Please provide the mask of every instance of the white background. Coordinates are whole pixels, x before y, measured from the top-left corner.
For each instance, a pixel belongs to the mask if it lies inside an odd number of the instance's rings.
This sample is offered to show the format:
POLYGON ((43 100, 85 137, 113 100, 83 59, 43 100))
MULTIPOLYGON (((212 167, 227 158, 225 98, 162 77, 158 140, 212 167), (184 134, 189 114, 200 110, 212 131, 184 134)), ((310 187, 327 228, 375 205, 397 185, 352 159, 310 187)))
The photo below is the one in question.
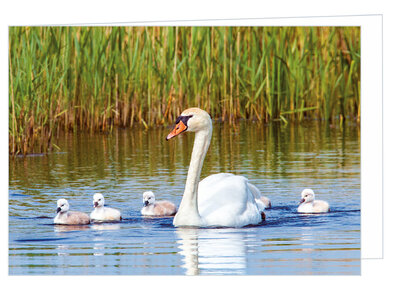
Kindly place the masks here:
MULTIPOLYGON (((362 146, 362 239, 362 276, 308 277, 267 276, 253 277, 194 277, 150 277, 146 276, 126 277, 119 277, 117 281, 123 282, 184 281, 196 282, 203 281, 252 281, 307 282, 311 283, 322 281, 328 283, 340 281, 358 283, 369 281, 399 280, 398 271, 400 264, 398 257, 399 251, 399 230, 400 186, 395 176, 400 176, 398 163, 399 155, 399 138, 400 93, 398 88, 400 80, 399 62, 400 46, 399 42, 400 14, 395 1, 375 1, 371 3, 364 1, 255 1, 249 0, 243 1, 227 0, 179 1, 175 0, 155 1, 146 0, 140 1, 82 1, 16 1, 8 2, 3 1, 0 5, 1 36, 0 47, 1 87, 1 152, 1 210, 2 242, 0 274, 3 281, 28 281, 27 277, 8 276, 8 99, 8 25, 80 25, 84 24, 151 25, 326 25, 361 25, 362 49, 361 76, 362 124, 361 128, 362 146), (186 20, 201 20, 190 22, 186 20)), ((109 277, 35 277, 33 281, 65 283, 72 281, 115 281, 109 277)))

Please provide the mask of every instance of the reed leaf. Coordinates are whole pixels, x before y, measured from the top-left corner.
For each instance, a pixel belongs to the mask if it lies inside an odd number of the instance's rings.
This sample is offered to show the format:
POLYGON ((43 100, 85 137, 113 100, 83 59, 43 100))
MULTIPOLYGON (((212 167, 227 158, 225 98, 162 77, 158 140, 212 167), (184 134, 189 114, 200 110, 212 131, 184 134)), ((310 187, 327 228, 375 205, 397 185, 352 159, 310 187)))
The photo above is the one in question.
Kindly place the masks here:
POLYGON ((186 107, 197 106, 206 109, 214 119, 220 119, 233 123, 238 119, 252 119, 260 121, 281 120, 285 123, 310 119, 321 119, 331 121, 347 119, 360 119, 360 27, 149 27, 9 27, 9 151, 11 155, 46 151, 52 148, 52 137, 62 131, 110 131, 115 127, 151 127, 158 124, 170 124, 186 107))

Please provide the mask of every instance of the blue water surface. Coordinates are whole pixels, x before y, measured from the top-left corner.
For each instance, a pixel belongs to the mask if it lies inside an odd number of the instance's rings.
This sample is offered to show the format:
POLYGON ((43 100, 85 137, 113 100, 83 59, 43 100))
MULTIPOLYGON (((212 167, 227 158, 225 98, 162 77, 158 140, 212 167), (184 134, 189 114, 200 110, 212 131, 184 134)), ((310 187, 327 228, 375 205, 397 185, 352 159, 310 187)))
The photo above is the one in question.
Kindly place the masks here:
POLYGON ((358 127, 324 127, 318 124, 277 126, 241 123, 235 132, 223 125, 215 125, 213 141, 203 167, 202 178, 217 172, 230 172, 245 176, 272 200, 272 208, 266 212, 266 220, 259 225, 240 228, 174 228, 171 218, 145 218, 140 215, 142 192, 152 190, 158 199, 167 199, 178 205, 183 192, 193 139, 190 135, 179 137, 170 143, 165 142, 166 128, 147 130, 120 130, 110 135, 68 135, 56 141, 62 151, 10 160, 9 217, 9 274, 16 275, 360 275, 360 147, 358 127), (91 213, 92 194, 102 191, 108 206, 121 209, 123 218, 120 223, 104 224, 92 224, 85 226, 65 226, 53 225, 57 198, 68 198, 71 209, 91 213), (329 201, 332 212, 321 214, 300 214, 295 211, 303 188, 313 188, 317 198, 329 201))

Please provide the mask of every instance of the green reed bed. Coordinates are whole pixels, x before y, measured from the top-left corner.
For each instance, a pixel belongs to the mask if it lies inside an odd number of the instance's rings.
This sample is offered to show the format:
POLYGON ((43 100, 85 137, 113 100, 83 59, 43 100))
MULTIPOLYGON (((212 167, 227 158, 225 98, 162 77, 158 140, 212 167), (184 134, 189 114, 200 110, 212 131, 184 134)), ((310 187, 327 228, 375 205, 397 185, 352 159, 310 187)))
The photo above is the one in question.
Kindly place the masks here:
POLYGON ((360 27, 9 27, 9 154, 22 154, 46 151, 53 146, 52 137, 65 130, 111 131, 113 127, 131 127, 138 124, 146 128, 156 125, 171 123, 182 110, 191 106, 198 106, 207 110, 214 118, 231 123, 240 118, 267 122, 272 120, 297 121, 307 119, 336 120, 360 118, 360 27))

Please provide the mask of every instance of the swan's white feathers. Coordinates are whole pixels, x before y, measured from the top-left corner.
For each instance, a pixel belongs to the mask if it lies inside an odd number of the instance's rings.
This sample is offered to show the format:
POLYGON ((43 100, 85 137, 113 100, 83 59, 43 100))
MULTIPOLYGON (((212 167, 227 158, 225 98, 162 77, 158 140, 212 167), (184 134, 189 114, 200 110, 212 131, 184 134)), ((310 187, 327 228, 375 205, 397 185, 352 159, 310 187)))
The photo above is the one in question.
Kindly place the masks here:
POLYGON ((210 115, 205 111, 198 108, 190 108, 182 112, 181 116, 191 116, 191 118, 187 120, 187 131, 190 132, 196 132, 202 130, 207 129, 212 131, 212 121, 210 115))
POLYGON ((69 204, 67 200, 65 199, 59 199, 57 202, 58 212, 55 218, 54 219, 54 224, 71 225, 85 225, 90 223, 90 221, 89 217, 86 213, 75 211, 69 211, 69 204))
POLYGON ((89 217, 86 213, 75 211, 68 211, 62 216, 57 215, 53 222, 56 224, 75 225, 85 225, 90 223, 90 221, 89 217))
POLYGON ((258 188, 249 182, 248 181, 248 186, 252 193, 254 197, 258 207, 260 211, 264 210, 268 208, 271 208, 271 203, 269 199, 269 198, 266 197, 261 195, 261 193, 258 188))
MULTIPOLYGON (((210 143, 212 134, 212 120, 207 112, 198 108, 191 108, 182 112, 181 116, 189 116, 186 121, 187 131, 196 133, 184 192, 180 206, 173 223, 176 226, 209 226, 240 227, 252 224, 259 224, 262 220, 261 211, 266 207, 262 205, 261 195, 259 191, 255 186, 251 185, 245 177, 224 173, 212 175, 199 182, 202 165, 210 143)), ((167 137, 168 140, 184 131, 177 132, 173 130, 167 137)))
POLYGON ((321 200, 315 200, 315 195, 313 190, 309 189, 304 189, 301 194, 302 199, 301 203, 298 207, 297 211, 300 213, 325 213, 330 211, 329 203, 325 201, 321 200))
POLYGON ((181 116, 196 115, 200 114, 201 115, 205 115, 209 116, 209 114, 205 111, 199 108, 193 107, 191 108, 189 108, 185 110, 181 113, 181 116))
POLYGON ((121 219, 121 213, 119 210, 112 208, 108 207, 104 207, 105 201, 104 196, 100 193, 95 193, 93 196, 93 203, 95 207, 95 209, 91 212, 90 217, 91 220, 95 222, 109 222, 120 221, 121 219))
POLYGON ((121 219, 121 212, 118 210, 113 208, 107 207, 103 207, 101 208, 96 208, 91 212, 90 217, 91 220, 97 222, 105 222, 120 221, 121 219))
POLYGON ((143 193, 143 202, 144 206, 141 210, 142 215, 147 216, 172 216, 176 214, 177 210, 176 206, 171 202, 166 200, 156 201, 154 193, 152 191, 148 191, 143 193))
POLYGON ((257 204, 262 207, 264 207, 264 209, 268 209, 272 207, 271 204, 271 202, 269 198, 264 196, 261 196, 260 201, 259 203, 257 199, 256 200, 257 204))
MULTIPOLYGON (((229 173, 220 173, 218 174, 211 175, 202 180, 199 184, 199 191, 200 193, 200 188, 204 188, 204 190, 211 189, 210 191, 213 191, 215 187, 218 187, 222 185, 216 185, 221 182, 225 183, 229 181, 228 177, 237 177, 241 179, 245 179, 247 188, 250 190, 260 211, 264 210, 268 208, 271 208, 271 204, 270 199, 266 197, 261 195, 261 193, 257 187, 248 181, 248 179, 242 176, 237 176, 233 174, 229 173)), ((231 189, 237 187, 240 183, 239 181, 237 184, 233 183, 231 189)), ((214 194, 214 192, 211 192, 207 194, 214 194)))
POLYGON ((235 227, 243 226, 243 224, 256 224, 261 222, 261 215, 255 201, 255 198, 252 192, 249 188, 249 183, 246 177, 225 173, 221 173, 207 177, 199 183, 198 197, 199 213, 203 220, 207 224, 212 224, 216 226, 235 227))

